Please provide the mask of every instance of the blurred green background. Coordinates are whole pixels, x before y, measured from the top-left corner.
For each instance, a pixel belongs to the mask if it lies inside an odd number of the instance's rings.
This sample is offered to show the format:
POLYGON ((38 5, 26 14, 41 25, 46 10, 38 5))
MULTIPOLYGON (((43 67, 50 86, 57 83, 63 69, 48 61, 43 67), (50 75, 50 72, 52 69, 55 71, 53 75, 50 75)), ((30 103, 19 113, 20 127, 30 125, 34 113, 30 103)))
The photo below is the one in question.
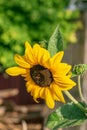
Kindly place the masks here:
POLYGON ((16 54, 17 53, 22 55, 24 51, 24 43, 25 41, 29 41, 32 45, 37 42, 40 44, 41 44, 45 43, 42 41, 45 41, 46 46, 49 39, 51 35, 55 29, 58 24, 60 26, 60 30, 62 33, 64 41, 64 49, 69 45, 67 44, 75 43, 77 42, 76 33, 76 31, 82 28, 82 25, 80 19, 80 11, 78 10, 71 10, 68 8, 70 3, 70 0, 25 0, 9 0, 11 1, 4 0, 0 0, 0 71, 4 70, 6 68, 14 65, 15 63, 13 58, 14 54, 16 54))

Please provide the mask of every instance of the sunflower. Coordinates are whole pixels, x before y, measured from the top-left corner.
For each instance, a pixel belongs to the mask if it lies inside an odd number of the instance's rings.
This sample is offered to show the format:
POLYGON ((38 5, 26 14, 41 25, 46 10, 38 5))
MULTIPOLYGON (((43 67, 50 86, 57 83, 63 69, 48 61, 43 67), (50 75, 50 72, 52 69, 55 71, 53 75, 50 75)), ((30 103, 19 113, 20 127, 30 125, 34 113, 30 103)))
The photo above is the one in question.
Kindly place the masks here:
POLYGON ((34 100, 38 103, 38 98, 40 98, 44 99, 46 103, 49 108, 54 108, 55 102, 55 101, 59 101, 64 103, 65 101, 64 97, 62 92, 66 90, 68 90, 75 86, 76 84, 75 82, 71 80, 69 75, 67 74, 70 72, 71 66, 65 63, 61 63, 62 58, 64 54, 63 50, 57 53, 52 57, 50 57, 50 55, 49 51, 41 47, 37 44, 34 45, 32 49, 31 45, 27 42, 25 44, 25 54, 22 56, 21 56, 17 54, 14 56, 15 62, 19 65, 17 66, 6 69, 6 71, 9 75, 13 76, 17 76, 19 75, 23 76, 26 81, 26 87, 28 92, 32 95, 34 100))

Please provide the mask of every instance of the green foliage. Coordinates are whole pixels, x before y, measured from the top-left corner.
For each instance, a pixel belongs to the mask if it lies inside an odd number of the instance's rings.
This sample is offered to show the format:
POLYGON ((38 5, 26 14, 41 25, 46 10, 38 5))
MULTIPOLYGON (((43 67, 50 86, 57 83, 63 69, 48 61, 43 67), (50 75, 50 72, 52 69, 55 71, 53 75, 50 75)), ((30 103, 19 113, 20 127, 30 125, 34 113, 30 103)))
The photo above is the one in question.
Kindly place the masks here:
POLYGON ((46 124, 48 128, 50 128, 52 130, 57 130, 59 128, 64 128, 71 127, 82 124, 87 118, 87 117, 84 112, 83 112, 73 103, 68 103, 58 108, 53 112, 49 115, 48 119, 46 124))
POLYGON ((57 25, 60 25, 61 31, 63 33, 64 41, 64 47, 67 46, 67 43, 72 42, 76 42, 75 33, 76 30, 81 27, 81 23, 79 22, 79 18, 80 14, 79 11, 72 11, 67 9, 67 8, 69 4, 69 0, 63 0, 59 1, 55 0, 31 0, 11 0, 10 2, 5 0, 0 0, 0 63, 3 68, 6 68, 11 66, 14 65, 13 56, 16 53, 23 54, 24 48, 24 42, 27 41, 32 42, 32 44, 35 42, 40 42, 38 41, 46 40, 48 41, 50 36, 57 25))
POLYGON ((57 28, 55 30, 48 43, 48 51, 50 52, 51 56, 52 56, 58 52, 63 50, 63 41, 58 25, 57 28))

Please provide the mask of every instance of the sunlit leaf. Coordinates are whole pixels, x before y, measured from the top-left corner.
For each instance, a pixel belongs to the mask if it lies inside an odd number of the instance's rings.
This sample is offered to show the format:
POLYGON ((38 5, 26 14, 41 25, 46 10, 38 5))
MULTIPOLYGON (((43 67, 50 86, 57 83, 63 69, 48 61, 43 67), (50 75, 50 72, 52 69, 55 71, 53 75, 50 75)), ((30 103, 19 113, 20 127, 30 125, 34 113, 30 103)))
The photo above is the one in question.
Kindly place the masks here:
POLYGON ((82 124, 87 118, 87 117, 84 112, 83 112, 73 103, 69 103, 67 104, 66 104, 60 107, 50 114, 49 116, 46 124, 48 128, 50 128, 52 130, 57 130, 59 128, 64 128, 76 126, 82 124))
POLYGON ((63 41, 62 36, 60 32, 58 25, 50 38, 48 45, 48 51, 50 52, 51 56, 52 56, 58 52, 63 50, 63 41))

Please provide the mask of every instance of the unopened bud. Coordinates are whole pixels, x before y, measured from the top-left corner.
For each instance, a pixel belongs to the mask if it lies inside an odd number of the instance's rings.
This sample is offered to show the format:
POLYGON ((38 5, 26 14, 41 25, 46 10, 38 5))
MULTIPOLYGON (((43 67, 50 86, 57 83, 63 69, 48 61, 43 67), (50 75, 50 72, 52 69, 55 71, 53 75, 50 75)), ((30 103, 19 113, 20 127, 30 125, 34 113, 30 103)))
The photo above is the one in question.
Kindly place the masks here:
POLYGON ((80 75, 84 73, 87 69, 87 65, 85 64, 77 64, 79 65, 75 65, 73 69, 73 71, 76 75, 80 75))

